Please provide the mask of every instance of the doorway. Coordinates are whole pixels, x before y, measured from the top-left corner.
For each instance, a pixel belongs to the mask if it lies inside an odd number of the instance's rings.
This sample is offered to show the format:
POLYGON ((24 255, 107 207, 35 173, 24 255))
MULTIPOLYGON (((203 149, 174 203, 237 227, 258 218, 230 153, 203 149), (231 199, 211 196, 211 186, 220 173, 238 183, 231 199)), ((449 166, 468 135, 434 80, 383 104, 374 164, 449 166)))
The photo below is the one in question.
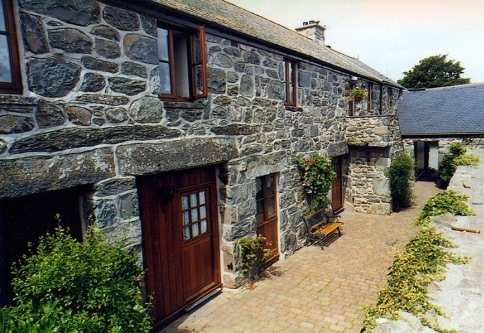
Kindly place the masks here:
POLYGON ((342 211, 344 207, 343 179, 343 175, 342 156, 337 156, 332 158, 333 169, 336 175, 332 182, 332 209, 334 213, 338 213, 342 211))
POLYGON ((279 251, 278 246, 279 240, 278 227, 277 192, 277 174, 273 174, 262 177, 256 178, 256 199, 257 207, 256 220, 257 224, 256 231, 257 235, 261 235, 267 239, 266 249, 270 251, 270 256, 265 260, 264 267, 271 264, 279 259, 279 251))
POLYGON ((157 323, 161 323, 213 292, 221 286, 220 259, 218 228, 215 166, 161 174, 138 179, 139 197, 141 214, 146 276, 146 288, 149 295, 153 296, 153 314, 157 323))

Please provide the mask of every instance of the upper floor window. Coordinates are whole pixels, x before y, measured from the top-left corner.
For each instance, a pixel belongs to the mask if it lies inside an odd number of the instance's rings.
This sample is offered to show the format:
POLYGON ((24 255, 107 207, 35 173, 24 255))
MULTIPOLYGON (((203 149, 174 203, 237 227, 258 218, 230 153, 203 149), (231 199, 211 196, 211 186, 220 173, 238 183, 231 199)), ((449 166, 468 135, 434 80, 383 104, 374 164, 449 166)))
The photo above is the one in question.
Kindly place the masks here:
POLYGON ((297 75, 296 62, 285 59, 284 61, 285 75, 285 105, 292 106, 297 106, 297 75))
POLYGON ((20 73, 20 69, 18 48, 13 11, 12 0, 0 0, 0 93, 21 93, 22 89, 20 73))
POLYGON ((393 97, 392 99, 393 92, 392 88, 388 87, 387 88, 388 105, 389 108, 393 107, 393 97))
POLYGON ((160 88, 160 94, 162 98, 183 100, 201 98, 207 96, 206 63, 204 32, 203 26, 194 32, 163 27, 158 27, 158 45, 160 88))
POLYGON ((367 110, 370 111, 372 110, 373 106, 373 91, 373 83, 369 82, 368 85, 367 103, 367 110))

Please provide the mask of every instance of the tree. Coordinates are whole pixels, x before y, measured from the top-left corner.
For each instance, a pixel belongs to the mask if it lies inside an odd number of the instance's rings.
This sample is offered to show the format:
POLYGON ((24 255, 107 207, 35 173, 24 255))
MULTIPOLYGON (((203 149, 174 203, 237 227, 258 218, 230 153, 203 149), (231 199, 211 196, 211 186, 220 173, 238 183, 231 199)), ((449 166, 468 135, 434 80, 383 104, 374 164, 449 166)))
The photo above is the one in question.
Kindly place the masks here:
POLYGON ((461 78, 460 76, 463 72, 465 68, 461 66, 459 61, 447 60, 447 55, 435 55, 423 59, 409 71, 403 72, 404 78, 397 81, 407 89, 414 88, 430 88, 466 84, 470 82, 470 78, 461 78))

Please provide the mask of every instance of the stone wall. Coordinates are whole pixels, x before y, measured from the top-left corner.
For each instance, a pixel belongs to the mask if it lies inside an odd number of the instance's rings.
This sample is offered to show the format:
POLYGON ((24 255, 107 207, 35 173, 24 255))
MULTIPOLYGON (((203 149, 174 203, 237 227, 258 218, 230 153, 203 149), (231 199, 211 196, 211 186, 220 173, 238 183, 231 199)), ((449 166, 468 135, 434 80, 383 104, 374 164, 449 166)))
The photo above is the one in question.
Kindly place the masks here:
MULTIPOLYGON (((208 165, 218 165, 224 280, 226 286, 237 286, 235 242, 238 238, 255 233, 255 178, 273 173, 278 173, 279 225, 281 255, 290 254, 305 243, 305 233, 301 217, 307 208, 295 157, 316 152, 331 156, 348 154, 346 113, 348 108, 347 89, 350 75, 302 61, 298 62, 298 107, 284 107, 283 56, 211 34, 206 35, 209 97, 192 102, 160 101, 157 91, 159 87, 156 18, 91 0, 78 1, 67 8, 62 0, 52 0, 47 3, 31 0, 20 0, 18 9, 23 59, 24 94, 20 96, 0 96, 0 198, 9 198, 82 185, 92 185, 91 205, 98 223, 104 227, 110 237, 126 233, 131 246, 141 251, 141 231, 136 182, 138 176, 208 165)), ((361 203, 369 211, 378 211, 377 204, 386 203, 381 169, 387 154, 371 149, 371 164, 367 163, 363 147, 351 154, 349 186, 368 187, 369 179, 379 179, 372 183, 376 197, 369 198, 366 194, 351 190, 352 199, 358 204, 357 196, 363 195, 361 203)), ((373 134, 392 137, 392 133, 377 133, 376 126, 373 134)))
POLYGON ((364 213, 384 215, 391 213, 391 197, 388 177, 386 176, 386 172, 391 162, 391 148, 374 148, 350 147, 350 161, 348 179, 349 177, 348 185, 350 196, 349 200, 353 203, 355 211, 364 213))

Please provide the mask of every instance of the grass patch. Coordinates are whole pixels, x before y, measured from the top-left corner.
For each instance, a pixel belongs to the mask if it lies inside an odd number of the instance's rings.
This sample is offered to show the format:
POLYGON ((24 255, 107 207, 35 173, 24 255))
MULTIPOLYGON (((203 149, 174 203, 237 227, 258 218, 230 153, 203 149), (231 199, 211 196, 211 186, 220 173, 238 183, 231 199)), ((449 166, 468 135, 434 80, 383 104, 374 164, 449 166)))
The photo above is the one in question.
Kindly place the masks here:
POLYGON ((456 247, 433 227, 429 227, 430 217, 448 212, 458 215, 469 215, 474 212, 467 206, 465 201, 467 197, 452 191, 446 191, 429 199, 416 222, 420 229, 416 236, 406 245, 403 252, 396 255, 393 265, 390 269, 387 285, 380 291, 378 301, 375 306, 368 308, 364 324, 365 331, 369 331, 376 326, 376 319, 382 317, 396 321, 399 311, 404 311, 412 314, 419 318, 423 324, 439 332, 446 333, 455 332, 455 330, 442 329, 436 325, 435 320, 428 319, 445 315, 441 309, 426 298, 429 292, 428 286, 431 282, 445 279, 446 266, 450 263, 459 264, 467 263, 469 259, 450 252, 449 249, 456 247))

